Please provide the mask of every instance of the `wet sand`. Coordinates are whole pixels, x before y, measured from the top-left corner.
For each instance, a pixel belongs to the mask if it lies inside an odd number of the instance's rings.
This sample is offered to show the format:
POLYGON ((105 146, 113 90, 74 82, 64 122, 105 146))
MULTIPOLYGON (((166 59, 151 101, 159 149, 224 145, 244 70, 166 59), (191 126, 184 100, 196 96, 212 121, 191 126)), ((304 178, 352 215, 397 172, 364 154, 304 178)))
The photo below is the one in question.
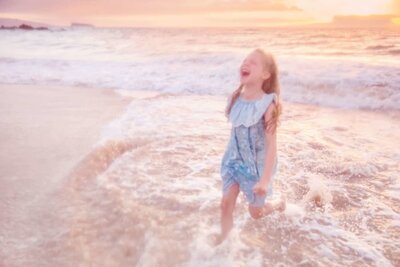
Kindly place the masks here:
POLYGON ((61 223, 57 211, 60 206, 58 192, 63 186, 65 176, 75 164, 90 151, 99 138, 103 126, 121 114, 130 101, 130 97, 124 97, 111 90, 101 89, 30 85, 9 85, 1 84, 0 89, 0 230, 0 266, 30 266, 41 256, 44 250, 38 248, 47 242, 48 247, 52 246, 51 242, 54 237, 61 234, 58 230, 61 223))

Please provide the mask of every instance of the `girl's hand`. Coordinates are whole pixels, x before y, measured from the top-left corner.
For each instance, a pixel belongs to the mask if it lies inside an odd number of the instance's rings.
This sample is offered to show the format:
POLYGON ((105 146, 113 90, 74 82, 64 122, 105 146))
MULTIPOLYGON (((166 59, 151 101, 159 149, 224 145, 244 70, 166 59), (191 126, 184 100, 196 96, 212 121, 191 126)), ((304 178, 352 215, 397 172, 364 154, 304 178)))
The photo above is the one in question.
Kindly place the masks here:
POLYGON ((254 193, 261 196, 265 195, 267 193, 267 189, 268 181, 262 180, 259 181, 254 185, 253 190, 254 193))

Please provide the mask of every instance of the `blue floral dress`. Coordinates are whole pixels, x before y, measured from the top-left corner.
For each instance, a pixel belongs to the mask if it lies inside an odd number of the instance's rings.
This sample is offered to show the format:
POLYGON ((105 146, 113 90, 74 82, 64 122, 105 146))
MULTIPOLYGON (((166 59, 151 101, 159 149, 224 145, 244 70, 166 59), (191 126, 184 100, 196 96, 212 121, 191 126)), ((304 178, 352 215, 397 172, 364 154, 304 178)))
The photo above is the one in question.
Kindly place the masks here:
POLYGON ((263 196, 256 195, 252 190, 253 186, 257 183, 263 173, 267 147, 265 141, 264 118, 264 114, 272 101, 277 101, 277 97, 276 93, 264 94, 260 99, 254 100, 248 100, 244 99, 239 96, 232 107, 228 118, 232 125, 229 142, 228 143, 221 162, 220 173, 222 178, 223 186, 222 190, 224 195, 227 193, 231 185, 235 182, 239 184, 241 190, 245 195, 250 205, 261 207, 265 204, 265 197, 273 195, 272 183, 277 170, 277 166, 278 162, 277 157, 274 165, 271 179, 267 189, 267 193, 263 196))

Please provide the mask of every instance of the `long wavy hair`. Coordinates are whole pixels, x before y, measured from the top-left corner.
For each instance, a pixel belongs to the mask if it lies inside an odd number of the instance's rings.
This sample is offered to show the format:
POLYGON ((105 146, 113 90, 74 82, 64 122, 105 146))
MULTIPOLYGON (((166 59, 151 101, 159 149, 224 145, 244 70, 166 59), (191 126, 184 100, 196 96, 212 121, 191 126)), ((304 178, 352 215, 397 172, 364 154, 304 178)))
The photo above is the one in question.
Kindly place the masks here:
MULTIPOLYGON (((277 127, 280 125, 280 116, 282 112, 282 106, 280 98, 280 85, 278 77, 278 69, 276 61, 274 57, 271 53, 267 52, 260 48, 256 48, 257 49, 253 50, 259 52, 262 56, 264 62, 264 66, 269 72, 271 74, 269 78, 265 80, 262 85, 262 90, 268 94, 272 93, 276 93, 277 97, 275 107, 272 113, 272 118, 264 124, 264 130, 272 130, 272 132, 275 132, 277 127)), ((242 83, 238 88, 232 92, 229 98, 228 103, 225 110, 225 116, 228 118, 233 105, 239 96, 244 86, 242 83)))

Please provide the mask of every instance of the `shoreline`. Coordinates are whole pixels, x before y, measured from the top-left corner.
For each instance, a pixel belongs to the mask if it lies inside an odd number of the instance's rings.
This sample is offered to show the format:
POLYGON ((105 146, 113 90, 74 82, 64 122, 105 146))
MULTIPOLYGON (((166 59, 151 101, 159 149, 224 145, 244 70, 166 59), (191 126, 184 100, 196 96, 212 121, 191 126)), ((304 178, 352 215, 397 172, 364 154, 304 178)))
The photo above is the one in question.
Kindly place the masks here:
POLYGON ((123 113, 132 98, 120 95, 111 89, 105 89, 70 87, 64 86, 22 85, 0 84, 0 140, 2 148, 0 152, 0 178, 2 182, 0 192, 0 247, 7 248, 0 253, 0 258, 8 262, 0 262, 0 265, 10 263, 10 267, 28 256, 41 257, 27 246, 12 252, 22 244, 33 242, 51 242, 52 236, 57 235, 58 209, 62 201, 58 193, 63 184, 67 173, 87 154, 91 151, 100 138, 102 127, 123 113))

